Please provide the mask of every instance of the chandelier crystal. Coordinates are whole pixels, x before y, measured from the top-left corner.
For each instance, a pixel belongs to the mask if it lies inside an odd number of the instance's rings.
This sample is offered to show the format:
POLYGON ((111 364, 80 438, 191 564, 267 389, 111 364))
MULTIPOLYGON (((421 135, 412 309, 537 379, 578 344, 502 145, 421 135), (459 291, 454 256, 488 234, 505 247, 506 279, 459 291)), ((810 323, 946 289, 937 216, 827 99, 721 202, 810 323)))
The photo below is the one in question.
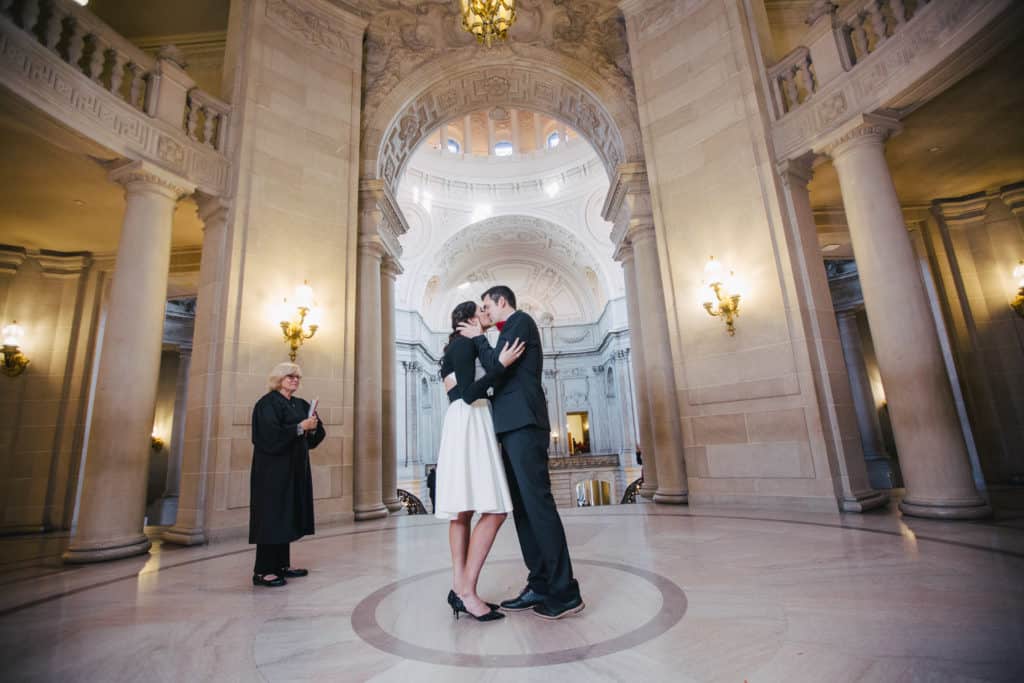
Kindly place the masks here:
POLYGON ((515 0, 460 0, 463 29, 475 36, 478 42, 490 47, 495 39, 503 40, 507 39, 509 29, 515 21, 516 17, 515 0))

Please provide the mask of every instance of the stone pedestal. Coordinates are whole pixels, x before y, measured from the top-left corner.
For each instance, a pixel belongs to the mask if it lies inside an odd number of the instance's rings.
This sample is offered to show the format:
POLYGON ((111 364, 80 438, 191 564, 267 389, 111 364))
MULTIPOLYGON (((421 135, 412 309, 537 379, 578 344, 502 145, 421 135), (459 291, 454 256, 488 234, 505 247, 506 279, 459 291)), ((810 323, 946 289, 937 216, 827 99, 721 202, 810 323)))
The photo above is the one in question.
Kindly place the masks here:
POLYGON ((145 553, 151 544, 143 532, 148 461, 155 408, 170 254, 173 215, 178 198, 195 190, 190 183, 143 162, 132 162, 112 171, 110 178, 125 187, 126 205, 101 350, 77 526, 63 559, 73 563, 101 561, 145 553))
POLYGON ((964 438, 961 430, 919 266, 905 227, 902 212, 884 154, 884 141, 896 124, 886 119, 864 117, 820 149, 832 157, 838 175, 873 340, 888 403, 907 493, 901 507, 905 514, 939 518, 977 518, 989 515, 992 511, 975 489, 964 438))
POLYGON ((396 278, 402 271, 400 264, 394 258, 385 258, 382 264, 381 287, 382 333, 381 341, 382 359, 382 501, 390 512, 396 512, 403 509, 397 495, 397 436, 395 390, 396 365, 395 326, 395 294, 396 278))

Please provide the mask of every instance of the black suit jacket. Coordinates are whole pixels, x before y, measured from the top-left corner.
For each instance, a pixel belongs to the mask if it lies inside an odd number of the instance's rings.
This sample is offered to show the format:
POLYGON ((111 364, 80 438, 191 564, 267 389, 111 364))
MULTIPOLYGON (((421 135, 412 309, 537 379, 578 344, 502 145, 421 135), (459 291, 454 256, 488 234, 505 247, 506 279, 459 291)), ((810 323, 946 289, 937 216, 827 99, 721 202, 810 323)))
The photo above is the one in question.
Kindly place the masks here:
POLYGON ((527 344, 524 353, 494 384, 493 407, 495 431, 500 434, 529 426, 550 430, 546 400, 542 387, 543 353, 539 331, 535 322, 528 314, 517 310, 506 321, 495 348, 491 348, 485 336, 481 335, 474 339, 481 364, 488 373, 500 365, 498 357, 505 343, 511 343, 517 338, 527 344))

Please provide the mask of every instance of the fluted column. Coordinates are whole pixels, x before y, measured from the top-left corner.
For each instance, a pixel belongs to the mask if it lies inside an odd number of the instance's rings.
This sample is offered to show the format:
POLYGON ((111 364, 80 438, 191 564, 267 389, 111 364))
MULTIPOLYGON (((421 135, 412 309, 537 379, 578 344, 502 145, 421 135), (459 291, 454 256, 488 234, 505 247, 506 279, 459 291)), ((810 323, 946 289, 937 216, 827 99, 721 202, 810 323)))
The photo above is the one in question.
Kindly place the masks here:
POLYGON ((396 278, 403 271, 397 260, 387 256, 383 261, 381 275, 381 297, 382 331, 381 343, 382 355, 382 501, 389 511, 395 512, 403 508, 397 497, 397 429, 396 422, 395 383, 396 375, 395 294, 396 278))
POLYGON ((405 408, 406 414, 406 444, 404 464, 406 467, 419 463, 419 419, 420 414, 419 407, 419 395, 417 377, 419 366, 416 362, 403 361, 402 365, 405 372, 406 394, 405 408))
POLYGON ((206 543, 207 495, 216 464, 218 397, 221 387, 223 354, 227 344, 221 318, 228 289, 228 276, 223 265, 228 259, 228 228, 229 204, 220 197, 197 196, 198 216, 204 227, 192 347, 189 365, 188 393, 185 399, 185 414, 179 482, 179 495, 174 525, 163 532, 163 541, 183 545, 197 545, 206 543))
POLYGON ((132 162, 115 169, 109 177, 125 187, 126 205, 104 330, 77 525, 64 558, 67 562, 94 562, 145 553, 151 545, 143 530, 150 441, 156 402, 169 265, 173 214, 178 200, 195 189, 193 185, 146 162, 132 162))
POLYGON ((674 388, 674 369, 668 342, 669 332, 665 309, 653 222, 641 219, 632 223, 628 235, 634 251, 637 311, 637 318, 643 331, 645 380, 647 388, 654 453, 657 460, 658 486, 653 498, 657 503, 684 504, 688 501, 688 489, 683 451, 683 441, 679 419, 678 404, 674 388))
POLYGON ((975 489, 964 438, 955 408, 927 296, 884 153, 884 142, 896 123, 880 117, 865 117, 855 126, 848 129, 820 149, 831 156, 837 172, 881 376, 885 389, 907 494, 900 506, 905 514, 939 518, 976 518, 989 515, 992 511, 975 489))
POLYGON ((622 264, 627 302, 627 315, 629 320, 631 352, 634 359, 633 368, 635 383, 635 398, 640 442, 637 446, 641 453, 643 478, 640 494, 646 498, 653 498, 658 486, 658 474, 654 435, 652 424, 652 412, 647 388, 644 335, 641 323, 640 305, 638 299, 633 246, 627 242, 619 247, 615 257, 622 264))
POLYGON ((619 399, 621 408, 619 412, 622 422, 621 428, 623 436, 622 445, 624 452, 636 453, 636 436, 637 424, 635 414, 635 402, 629 366, 630 350, 620 350, 615 353, 613 364, 615 369, 616 393, 619 399))
POLYGON ((837 311, 836 316, 843 354, 848 374, 861 443, 872 487, 882 489, 891 488, 893 484, 891 462, 884 449, 868 372, 863 353, 856 309, 837 311))

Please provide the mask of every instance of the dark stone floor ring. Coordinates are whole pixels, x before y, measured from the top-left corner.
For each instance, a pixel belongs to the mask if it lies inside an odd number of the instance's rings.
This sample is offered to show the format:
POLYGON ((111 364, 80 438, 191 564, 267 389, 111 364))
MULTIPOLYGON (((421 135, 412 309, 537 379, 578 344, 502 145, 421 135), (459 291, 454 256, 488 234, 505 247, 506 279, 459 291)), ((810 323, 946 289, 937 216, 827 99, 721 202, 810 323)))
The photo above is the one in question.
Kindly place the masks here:
POLYGON ((382 587, 360 602, 353 611, 351 619, 353 629, 362 640, 382 651, 403 658, 434 664, 463 667, 498 668, 533 667, 562 664, 600 657, 638 646, 663 634, 677 624, 683 617, 687 609, 687 601, 684 591, 676 584, 665 577, 650 571, 619 563, 574 558, 574 564, 595 566, 631 574, 650 583, 661 593, 662 606, 654 616, 639 627, 625 634, 606 640, 567 649, 537 653, 484 655, 436 650, 406 642, 384 631, 376 620, 377 607, 388 597, 405 584, 450 571, 447 567, 404 578, 382 587))

